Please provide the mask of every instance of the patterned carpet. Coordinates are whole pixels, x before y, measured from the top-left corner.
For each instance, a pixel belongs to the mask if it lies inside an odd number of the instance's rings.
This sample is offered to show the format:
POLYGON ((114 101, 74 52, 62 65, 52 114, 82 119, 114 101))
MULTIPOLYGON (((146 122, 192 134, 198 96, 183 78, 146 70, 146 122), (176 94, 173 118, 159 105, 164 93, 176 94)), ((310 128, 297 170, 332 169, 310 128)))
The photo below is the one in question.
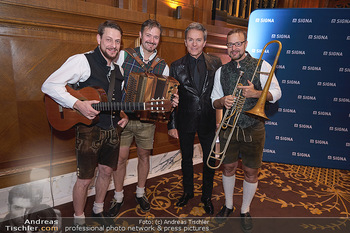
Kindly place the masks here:
MULTIPOLYGON (((254 228, 252 232, 341 232, 350 232, 350 171, 272 163, 264 163, 260 172, 258 189, 252 203, 250 212, 254 218, 254 228)), ((153 221, 161 218, 178 219, 197 219, 209 222, 197 222, 194 226, 206 226, 207 228, 191 228, 186 229, 178 222, 174 222, 169 225, 182 227, 165 232, 232 232, 231 229, 237 229, 240 233, 239 213, 242 197, 242 191, 243 171, 239 169, 236 176, 236 183, 234 195, 234 211, 231 218, 225 222, 220 222, 205 213, 200 202, 202 178, 201 164, 195 166, 195 197, 184 207, 176 207, 175 203, 182 194, 182 179, 181 170, 147 180, 147 196, 151 204, 151 211, 146 213, 142 212, 135 202, 135 184, 126 186, 124 192, 125 202, 118 217, 114 219, 116 225, 127 226, 140 224, 132 222, 131 217, 137 217, 134 219, 148 219, 153 221)), ((217 171, 214 179, 213 202, 216 214, 224 203, 224 196, 221 178, 221 171, 217 171)), ((109 191, 106 199, 107 203, 112 198, 113 192, 109 191)), ((91 200, 89 200, 87 209, 91 209, 91 200)), ((164 228, 157 231, 164 232, 164 228)), ((133 232, 146 232, 144 231, 129 231, 133 232)), ((185 225, 190 225, 188 220, 185 225)))
MULTIPOLYGON (((350 217, 350 171, 302 166, 271 163, 264 163, 260 172, 258 189, 251 205, 251 213, 256 217, 350 217)), ((151 211, 147 213, 142 213, 140 209, 132 206, 136 201, 130 200, 130 203, 123 207, 119 217, 129 216, 168 217, 202 217, 206 215, 200 202, 202 181, 201 164, 196 166, 194 178, 195 182, 195 198, 191 200, 189 205, 179 208, 174 205, 179 197, 182 195, 182 176, 180 171, 158 177, 148 180, 147 185, 147 196, 151 204, 151 211)), ((213 202, 217 212, 224 203, 224 195, 222 187, 221 171, 217 171, 214 179, 213 202)), ((236 183, 234 195, 234 203, 235 207, 234 216, 238 216, 241 203, 242 191, 243 171, 239 168, 236 178, 236 183)), ((125 193, 129 194, 134 191, 135 185, 131 185, 125 189, 125 193)), ((129 195, 133 199, 134 195, 129 195)))

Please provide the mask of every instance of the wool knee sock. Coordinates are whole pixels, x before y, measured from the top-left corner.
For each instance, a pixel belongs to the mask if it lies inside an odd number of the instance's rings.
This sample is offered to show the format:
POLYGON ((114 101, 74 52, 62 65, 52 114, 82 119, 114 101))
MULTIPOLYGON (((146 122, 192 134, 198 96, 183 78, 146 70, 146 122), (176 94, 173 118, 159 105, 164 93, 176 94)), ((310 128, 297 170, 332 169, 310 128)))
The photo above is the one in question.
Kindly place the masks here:
POLYGON ((255 194, 258 184, 258 182, 254 183, 250 183, 244 180, 243 183, 243 198, 241 209, 241 213, 245 213, 249 212, 250 208, 250 205, 253 198, 255 194))
POLYGON ((223 187, 225 195, 225 204, 227 208, 232 209, 233 209, 233 196, 235 184, 235 175, 229 177, 224 175, 222 175, 223 187))

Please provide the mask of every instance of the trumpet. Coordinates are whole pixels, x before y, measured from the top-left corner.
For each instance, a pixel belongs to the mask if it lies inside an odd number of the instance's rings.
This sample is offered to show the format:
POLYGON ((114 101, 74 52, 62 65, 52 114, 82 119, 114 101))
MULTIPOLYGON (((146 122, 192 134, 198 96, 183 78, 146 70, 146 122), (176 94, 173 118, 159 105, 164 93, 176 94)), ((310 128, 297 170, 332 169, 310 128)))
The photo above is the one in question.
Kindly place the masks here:
MULTIPOLYGON (((227 149, 231 140, 234 130, 236 127, 239 118, 242 112, 243 107, 246 99, 242 94, 242 89, 236 88, 242 85, 240 81, 244 73, 242 70, 240 73, 234 89, 232 95, 235 99, 231 108, 226 110, 218 129, 217 130, 213 141, 211 146, 211 150, 207 159, 207 166, 212 169, 216 169, 220 167, 225 157, 227 149), (215 150, 216 140, 220 133, 221 129, 227 130, 225 129, 229 128, 230 132, 225 145, 222 151, 216 152, 215 150), (218 161, 220 162, 216 165, 212 166, 210 162, 212 158, 215 162, 218 161)), ((250 110, 245 112, 245 113, 262 119, 269 120, 264 111, 267 96, 271 83, 273 76, 277 63, 282 47, 281 41, 274 40, 267 43, 264 47, 257 64, 253 75, 250 82, 252 82, 257 73, 260 74, 264 74, 268 75, 268 78, 260 97, 258 101, 254 107, 250 110), (278 49, 270 72, 262 72, 258 71, 263 55, 265 51, 266 47, 273 43, 278 43, 278 49)))

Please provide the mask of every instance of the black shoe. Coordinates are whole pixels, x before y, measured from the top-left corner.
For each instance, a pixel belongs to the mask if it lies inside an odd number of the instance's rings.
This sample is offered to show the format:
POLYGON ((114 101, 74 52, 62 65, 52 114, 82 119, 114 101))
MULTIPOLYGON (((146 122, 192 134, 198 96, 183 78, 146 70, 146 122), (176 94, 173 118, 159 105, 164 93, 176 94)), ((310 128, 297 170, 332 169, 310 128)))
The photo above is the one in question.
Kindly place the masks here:
POLYGON ((216 217, 223 218, 229 217, 229 216, 233 211, 233 209, 230 209, 228 208, 224 205, 221 209, 217 214, 216 217))
POLYGON ((150 211, 150 204, 146 196, 145 195, 141 197, 140 198, 136 197, 136 201, 140 206, 140 207, 143 212, 147 212, 150 211))
POLYGON ((253 224, 251 216, 249 212, 243 214, 242 213, 240 214, 241 220, 241 226, 244 231, 247 231, 252 230, 253 226, 253 224))
POLYGON ((188 201, 194 197, 194 194, 192 193, 184 193, 180 198, 176 204, 176 206, 181 207, 185 206, 188 202, 188 201))
POLYGON ((114 217, 118 215, 120 211, 121 207, 124 203, 124 200, 120 203, 117 202, 115 198, 114 197, 111 201, 111 205, 109 211, 108 210, 108 214, 110 217, 114 217))
POLYGON ((110 218, 109 218, 108 214, 104 213, 106 212, 102 212, 95 214, 92 210, 92 213, 91 217, 97 222, 101 225, 106 226, 114 224, 113 220, 110 218))
POLYGON ((203 207, 206 213, 212 215, 214 212, 214 207, 212 203, 211 198, 204 198, 204 199, 202 198, 201 200, 203 204, 204 202, 204 207, 203 207))

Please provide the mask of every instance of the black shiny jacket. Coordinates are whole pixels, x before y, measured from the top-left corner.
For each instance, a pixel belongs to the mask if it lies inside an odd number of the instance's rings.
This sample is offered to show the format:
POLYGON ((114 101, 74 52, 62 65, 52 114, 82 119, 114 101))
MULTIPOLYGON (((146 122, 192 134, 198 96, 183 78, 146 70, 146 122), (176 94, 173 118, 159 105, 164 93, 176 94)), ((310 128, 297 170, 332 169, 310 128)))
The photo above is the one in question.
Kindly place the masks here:
POLYGON ((176 110, 172 112, 168 125, 168 129, 177 129, 181 132, 193 132, 200 131, 204 133, 211 130, 215 130, 216 124, 216 117, 215 110, 212 106, 210 97, 213 88, 215 72, 222 64, 220 59, 216 56, 205 54, 204 55, 207 70, 206 71, 206 75, 201 93, 196 89, 195 84, 191 75, 189 67, 189 54, 172 63, 170 69, 170 76, 175 78, 180 84, 178 88, 179 99, 179 103, 176 110))

